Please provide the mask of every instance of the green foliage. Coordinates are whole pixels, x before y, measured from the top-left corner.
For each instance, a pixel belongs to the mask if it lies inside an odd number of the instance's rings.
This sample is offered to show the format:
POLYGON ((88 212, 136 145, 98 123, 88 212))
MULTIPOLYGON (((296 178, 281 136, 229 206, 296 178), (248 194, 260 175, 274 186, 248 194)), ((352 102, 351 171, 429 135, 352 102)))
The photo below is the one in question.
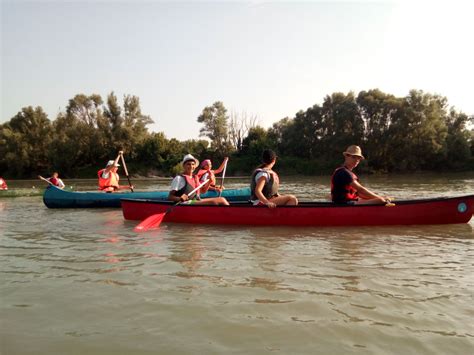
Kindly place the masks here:
POLYGON ((214 150, 222 152, 226 155, 231 151, 232 145, 229 139, 228 130, 228 122, 229 118, 227 114, 227 110, 224 106, 222 102, 218 101, 211 106, 205 107, 197 120, 199 123, 203 123, 204 125, 200 130, 200 136, 207 136, 211 141, 211 145, 214 150))
POLYGON ((364 123, 353 93, 351 92, 346 95, 342 93, 335 93, 330 96, 326 96, 321 111, 322 118, 321 145, 321 150, 327 159, 340 154, 342 149, 352 144, 363 145, 364 135, 364 123))
POLYGON ((255 156, 259 158, 263 150, 269 148, 275 148, 271 138, 268 132, 263 128, 259 126, 250 129, 247 137, 243 140, 242 145, 242 154, 248 155, 255 156))
POLYGON ((471 150, 472 149, 471 135, 474 131, 469 132, 466 128, 469 118, 466 114, 457 112, 452 109, 446 117, 446 124, 448 131, 446 140, 447 148, 447 158, 450 167, 457 169, 462 167, 466 161, 468 161, 472 155, 471 150))
POLYGON ((327 174, 342 162, 342 153, 348 145, 356 144, 361 146, 367 159, 359 166, 358 170, 386 172, 449 169, 474 169, 474 117, 449 109, 446 98, 413 89, 406 97, 397 97, 374 89, 354 94, 334 93, 325 97, 322 105, 314 105, 305 111, 301 110, 292 117, 284 117, 267 129, 245 119, 239 121, 236 116, 230 123, 224 103, 218 101, 203 110, 197 121, 203 124, 200 134, 208 139, 180 141, 174 138, 168 139, 163 132, 148 132, 147 126, 153 122, 151 118, 141 112, 139 97, 124 94, 122 106, 112 91, 103 102, 100 95, 79 94, 70 99, 66 108, 51 122, 41 107, 25 107, 7 122, 0 126, 0 171, 6 177, 32 177, 58 170, 63 177, 91 176, 109 160, 116 157, 118 150, 124 150, 130 172, 167 176, 180 173, 182 156, 190 152, 200 160, 211 159, 216 165, 225 156, 230 156, 231 160, 226 174, 249 175, 259 165, 262 151, 269 148, 275 150, 279 156, 277 170, 283 174, 327 174), (229 139, 229 131, 235 135, 229 139))
POLYGON ((52 128, 51 123, 41 107, 34 108, 30 106, 23 109, 8 122, 1 126, 0 137, 0 153, 1 159, 0 166, 13 176, 33 176, 35 171, 47 169, 48 165, 48 152, 51 139, 52 128))

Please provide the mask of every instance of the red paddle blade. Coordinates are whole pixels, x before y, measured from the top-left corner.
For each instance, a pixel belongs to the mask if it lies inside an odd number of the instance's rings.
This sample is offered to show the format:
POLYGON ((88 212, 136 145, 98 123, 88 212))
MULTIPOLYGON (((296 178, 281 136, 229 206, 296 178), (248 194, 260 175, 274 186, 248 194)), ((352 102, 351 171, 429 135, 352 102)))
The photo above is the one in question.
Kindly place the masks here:
POLYGON ((155 214, 148 217, 138 224, 134 229, 135 232, 139 232, 146 231, 152 228, 158 228, 161 223, 163 219, 166 214, 166 212, 163 213, 155 214))

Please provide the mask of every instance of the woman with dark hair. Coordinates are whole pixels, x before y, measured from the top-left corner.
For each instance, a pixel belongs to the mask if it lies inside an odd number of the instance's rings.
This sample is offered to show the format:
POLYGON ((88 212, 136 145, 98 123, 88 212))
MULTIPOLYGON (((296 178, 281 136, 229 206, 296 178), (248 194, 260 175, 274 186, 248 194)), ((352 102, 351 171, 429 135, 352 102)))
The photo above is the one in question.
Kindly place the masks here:
POLYGON ((279 177, 272 169, 276 162, 277 157, 274 151, 268 149, 263 152, 262 157, 262 163, 253 173, 251 179, 251 200, 254 205, 265 205, 271 208, 283 205, 290 205, 294 206, 298 204, 298 201, 296 197, 292 195, 281 195, 278 193, 279 183, 279 177))

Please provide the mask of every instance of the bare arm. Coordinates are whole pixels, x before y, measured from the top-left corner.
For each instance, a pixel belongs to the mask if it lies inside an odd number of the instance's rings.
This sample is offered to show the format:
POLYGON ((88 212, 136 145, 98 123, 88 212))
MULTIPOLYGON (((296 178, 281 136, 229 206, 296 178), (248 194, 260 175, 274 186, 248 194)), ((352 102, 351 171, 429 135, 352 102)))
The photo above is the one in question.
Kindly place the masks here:
POLYGON ((123 154, 123 151, 119 151, 118 155, 115 160, 114 162, 114 166, 117 166, 118 162, 120 158, 123 154))
POLYGON ((225 157, 225 158, 221 164, 218 169, 214 170, 214 174, 216 175, 222 172, 225 166, 225 165, 229 158, 227 157, 225 157))
POLYGON ((189 200, 189 199, 188 195, 184 194, 180 197, 179 197, 175 195, 176 191, 170 191, 168 196, 168 200, 170 201, 177 202, 181 201, 185 201, 189 200))
POLYGON ((352 181, 352 183, 350 185, 355 189, 356 189, 360 197, 364 199, 376 199, 385 200, 384 197, 378 195, 361 185, 358 181, 352 181))
POLYGON ((262 191, 266 181, 265 176, 261 176, 257 182, 255 190, 255 194, 259 201, 271 208, 276 207, 276 205, 268 200, 263 194, 262 191))

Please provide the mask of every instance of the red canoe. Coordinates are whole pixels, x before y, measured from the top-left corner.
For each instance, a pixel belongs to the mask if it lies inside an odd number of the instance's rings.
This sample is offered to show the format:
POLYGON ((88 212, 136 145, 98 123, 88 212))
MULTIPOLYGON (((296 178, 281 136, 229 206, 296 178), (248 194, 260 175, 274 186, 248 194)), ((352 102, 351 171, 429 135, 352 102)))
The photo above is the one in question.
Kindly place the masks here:
MULTIPOLYGON (((272 209, 265 206, 253 206, 249 203, 241 202, 231 203, 231 206, 178 205, 170 210, 164 217, 163 222, 203 224, 258 225, 275 226, 279 225, 296 226, 357 226, 380 225, 452 224, 469 222, 473 214, 474 204, 474 195, 468 195, 459 197, 406 200, 396 201, 396 206, 388 207, 380 205, 364 206, 342 206, 327 202, 302 202, 297 206, 282 206, 272 209)), ((143 220, 152 215, 166 212, 172 206, 171 202, 134 199, 121 199, 124 218, 128 220, 143 220)))

